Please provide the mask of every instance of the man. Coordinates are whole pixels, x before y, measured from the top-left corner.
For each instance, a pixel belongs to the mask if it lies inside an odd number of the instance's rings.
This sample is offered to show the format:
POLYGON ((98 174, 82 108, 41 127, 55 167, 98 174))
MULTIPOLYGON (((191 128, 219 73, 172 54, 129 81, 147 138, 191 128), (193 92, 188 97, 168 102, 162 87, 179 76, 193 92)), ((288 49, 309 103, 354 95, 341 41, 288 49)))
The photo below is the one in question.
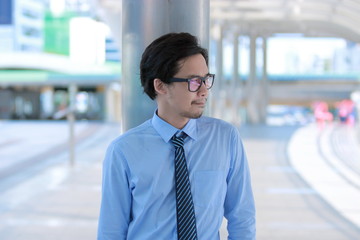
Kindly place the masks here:
POLYGON ((109 147, 104 161, 103 176, 103 189, 98 234, 98 240, 112 239, 147 240, 197 239, 204 240, 219 239, 219 231, 224 215, 227 219, 229 239, 244 240, 255 239, 255 210, 248 165, 243 147, 237 129, 224 121, 202 116, 210 89, 213 85, 214 75, 208 72, 208 52, 199 46, 196 38, 188 33, 170 33, 159 38, 149 45, 143 53, 140 68, 141 82, 145 93, 157 102, 157 109, 152 118, 141 125, 132 129, 113 141, 109 147))

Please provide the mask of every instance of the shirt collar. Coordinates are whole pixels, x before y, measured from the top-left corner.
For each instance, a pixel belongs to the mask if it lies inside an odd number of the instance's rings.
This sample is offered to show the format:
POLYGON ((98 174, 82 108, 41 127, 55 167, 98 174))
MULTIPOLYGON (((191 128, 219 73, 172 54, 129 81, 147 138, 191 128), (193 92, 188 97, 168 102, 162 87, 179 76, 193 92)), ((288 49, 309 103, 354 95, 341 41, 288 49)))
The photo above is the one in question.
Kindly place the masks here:
POLYGON ((173 135, 180 131, 182 131, 186 133, 189 137, 195 140, 197 139, 197 126, 196 128, 197 123, 196 119, 190 119, 183 129, 178 129, 166 122, 157 115, 157 110, 156 110, 151 121, 153 126, 155 129, 163 139, 165 142, 169 142, 169 141, 173 135))

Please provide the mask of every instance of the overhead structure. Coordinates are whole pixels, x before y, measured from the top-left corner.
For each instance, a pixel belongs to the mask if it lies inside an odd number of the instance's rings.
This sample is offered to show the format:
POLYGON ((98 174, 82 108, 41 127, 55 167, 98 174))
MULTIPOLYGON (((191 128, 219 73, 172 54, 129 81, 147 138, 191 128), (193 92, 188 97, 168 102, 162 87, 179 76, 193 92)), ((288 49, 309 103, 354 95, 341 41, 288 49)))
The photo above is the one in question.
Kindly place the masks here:
MULTIPOLYGON (((249 36, 249 61, 250 65, 248 70, 249 75, 245 85, 236 94, 244 96, 241 101, 246 105, 246 121, 252 123, 264 123, 266 120, 266 111, 269 99, 269 84, 267 80, 266 57, 266 51, 267 39, 276 34, 297 34, 306 37, 327 37, 342 38, 356 43, 360 43, 360 28, 356 25, 360 18, 360 0, 210 0, 210 23, 212 36, 217 42, 222 41, 219 38, 233 39, 234 33, 240 36, 249 36), (256 67, 258 60, 256 50, 260 46, 262 49, 262 68, 256 67), (260 77, 255 69, 261 69, 260 77), (261 47, 256 39, 261 39, 261 47), (220 36, 218 29, 222 29, 220 36)), ((232 85, 219 84, 220 92, 230 92, 232 85)), ((227 99, 219 100, 219 103, 232 101, 233 95, 221 94, 217 97, 219 98, 223 96, 227 99)), ((236 40, 232 44, 238 44, 236 40)), ((220 110, 226 107, 220 106, 220 110)), ((222 66, 222 64, 217 64, 217 66, 222 66)), ((234 77, 231 81, 236 81, 234 77)), ((221 68, 219 72, 223 73, 221 68)))
POLYGON ((360 29, 357 24, 360 20, 360 0, 210 0, 210 10, 211 24, 226 24, 236 28, 240 28, 242 33, 248 35, 255 30, 265 35, 270 35, 274 33, 302 33, 306 36, 319 37, 337 37, 346 39, 355 42, 360 42, 360 29))
MULTIPOLYGON (((223 0, 190 1, 171 0, 167 1, 152 0, 146 2, 146 7, 164 11, 172 11, 176 14, 191 8, 201 10, 202 8, 209 9, 209 23, 206 27, 200 24, 202 30, 207 27, 211 37, 216 40, 216 65, 215 70, 218 87, 212 91, 216 99, 217 108, 225 109, 223 105, 228 104, 229 100, 234 101, 233 94, 228 94, 231 89, 235 91, 244 98, 247 105, 247 115, 253 123, 263 122, 269 97, 266 67, 266 58, 263 57, 261 81, 256 72, 256 61, 257 38, 262 39, 261 43, 263 50, 262 55, 266 56, 267 39, 276 34, 296 33, 306 37, 328 37, 341 38, 360 44, 360 29, 357 25, 360 20, 360 0, 223 0), (236 87, 241 82, 239 78, 238 69, 234 69, 232 83, 225 83, 223 76, 223 38, 232 39, 234 45, 239 45, 238 36, 250 36, 250 55, 249 78, 245 86, 236 87), (165 2, 170 5, 177 3, 182 8, 172 9, 164 6, 165 2), (211 5, 207 7, 207 1, 211 5)), ((99 4, 108 16, 112 16, 119 20, 118 13, 113 9, 121 9, 121 0, 98 0, 99 4)), ((117 31, 121 28, 121 22, 109 24, 115 33, 115 38, 121 41, 121 32, 117 31)), ((195 21, 199 17, 205 24, 208 16, 199 13, 194 16, 186 15, 195 21)), ((144 37, 155 36, 154 28, 146 28, 142 33, 144 37)), ((239 58, 238 48, 234 47, 233 57, 239 58)), ((133 94, 134 99, 126 99, 133 104, 140 94, 133 94)), ((171 16, 174 22, 189 26, 188 22, 184 23, 171 16)), ((214 113, 219 112, 220 116, 224 117, 224 111, 214 111, 214 113)), ((156 19, 160 17, 147 15, 149 19, 156 19)), ((149 14, 157 12, 155 10, 142 12, 149 14)), ((238 59, 234 59, 233 63, 238 65, 238 59)), ((143 111, 135 107, 134 112, 143 111)), ((139 4, 138 8, 145 8, 144 5, 139 4)), ((136 16, 128 23, 136 21, 136 16)), ((125 110, 125 114, 132 114, 125 110)), ((235 103, 234 108, 238 108, 235 103)), ((133 1, 122 0, 126 2, 133 1)))

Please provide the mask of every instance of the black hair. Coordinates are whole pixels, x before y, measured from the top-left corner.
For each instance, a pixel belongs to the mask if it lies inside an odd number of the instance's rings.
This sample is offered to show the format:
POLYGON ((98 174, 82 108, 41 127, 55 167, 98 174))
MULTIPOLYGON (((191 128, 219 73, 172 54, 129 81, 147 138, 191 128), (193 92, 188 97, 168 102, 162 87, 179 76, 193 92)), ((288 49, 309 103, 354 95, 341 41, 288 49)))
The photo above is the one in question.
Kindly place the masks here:
POLYGON ((140 79, 145 93, 152 99, 156 99, 156 92, 154 88, 154 79, 157 78, 163 82, 168 83, 170 78, 177 74, 181 67, 179 61, 190 56, 198 54, 202 54, 208 66, 208 51, 200 46, 196 37, 188 33, 169 33, 162 36, 155 40, 147 47, 142 55, 142 58, 140 64, 140 79))

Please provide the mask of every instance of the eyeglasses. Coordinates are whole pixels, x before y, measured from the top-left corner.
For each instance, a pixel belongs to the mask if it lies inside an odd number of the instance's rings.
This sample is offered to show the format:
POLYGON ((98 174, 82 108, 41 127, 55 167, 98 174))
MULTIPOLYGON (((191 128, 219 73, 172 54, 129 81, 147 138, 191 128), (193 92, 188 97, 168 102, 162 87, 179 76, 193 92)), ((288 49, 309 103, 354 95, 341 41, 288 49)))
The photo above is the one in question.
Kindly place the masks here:
POLYGON ((203 82, 208 90, 209 89, 212 87, 212 86, 214 82, 215 74, 208 74, 204 77, 196 76, 197 77, 187 78, 170 78, 169 81, 172 82, 188 82, 188 90, 191 92, 197 92, 200 88, 203 82))

